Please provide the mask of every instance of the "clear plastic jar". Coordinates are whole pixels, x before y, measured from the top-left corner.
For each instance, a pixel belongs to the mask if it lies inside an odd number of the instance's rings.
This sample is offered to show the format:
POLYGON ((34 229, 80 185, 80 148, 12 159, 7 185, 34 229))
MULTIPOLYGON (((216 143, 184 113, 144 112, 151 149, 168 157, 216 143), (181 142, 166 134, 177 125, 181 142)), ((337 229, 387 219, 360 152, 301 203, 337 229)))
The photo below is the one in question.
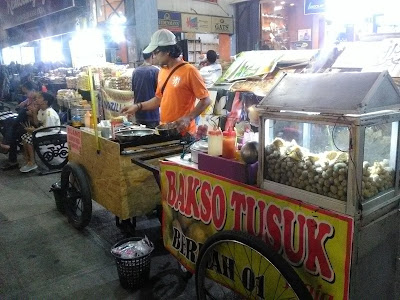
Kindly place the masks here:
POLYGON ((212 156, 218 156, 222 155, 223 138, 222 131, 218 128, 214 128, 214 129, 209 131, 208 134, 208 154, 212 156))

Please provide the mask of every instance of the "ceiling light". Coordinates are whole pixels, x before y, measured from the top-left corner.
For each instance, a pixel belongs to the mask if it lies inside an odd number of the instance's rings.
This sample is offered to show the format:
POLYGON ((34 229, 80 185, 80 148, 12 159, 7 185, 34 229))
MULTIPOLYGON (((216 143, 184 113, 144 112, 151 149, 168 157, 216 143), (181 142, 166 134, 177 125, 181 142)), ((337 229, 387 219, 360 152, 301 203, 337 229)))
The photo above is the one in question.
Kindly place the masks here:
POLYGON ((281 6, 275 6, 274 9, 274 11, 282 10, 284 8, 281 6))
POLYGON ((280 4, 283 5, 285 4, 285 1, 281 1, 280 4))
POLYGON ((292 3, 291 2, 290 6, 294 6, 296 4, 292 3))

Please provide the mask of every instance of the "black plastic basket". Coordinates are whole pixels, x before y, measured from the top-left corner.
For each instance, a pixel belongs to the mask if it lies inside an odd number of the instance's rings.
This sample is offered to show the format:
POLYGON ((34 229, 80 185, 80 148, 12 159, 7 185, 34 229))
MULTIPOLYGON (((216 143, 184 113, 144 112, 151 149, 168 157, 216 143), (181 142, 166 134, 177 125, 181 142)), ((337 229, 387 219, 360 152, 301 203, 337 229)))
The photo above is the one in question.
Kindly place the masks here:
MULTIPOLYGON (((151 258, 151 252, 143 256, 130 259, 125 259, 118 257, 115 253, 111 252, 115 259, 117 266, 118 275, 120 280, 121 285, 125 288, 130 289, 136 289, 142 286, 149 279, 151 258)), ((121 245, 130 241, 138 241, 143 239, 140 237, 133 237, 122 240, 114 245, 113 248, 115 248, 121 245)))

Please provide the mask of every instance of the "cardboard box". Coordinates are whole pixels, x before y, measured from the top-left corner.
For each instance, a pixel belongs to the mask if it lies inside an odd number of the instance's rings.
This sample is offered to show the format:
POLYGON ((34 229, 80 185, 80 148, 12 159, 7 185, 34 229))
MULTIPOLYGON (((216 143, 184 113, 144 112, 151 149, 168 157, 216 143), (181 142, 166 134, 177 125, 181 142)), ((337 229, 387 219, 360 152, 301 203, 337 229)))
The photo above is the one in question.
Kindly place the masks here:
POLYGON ((217 175, 240 182, 253 185, 257 183, 257 178, 258 162, 250 165, 246 165, 245 163, 230 159, 226 159, 222 157, 211 156, 207 154, 203 153, 198 153, 198 169, 217 175))

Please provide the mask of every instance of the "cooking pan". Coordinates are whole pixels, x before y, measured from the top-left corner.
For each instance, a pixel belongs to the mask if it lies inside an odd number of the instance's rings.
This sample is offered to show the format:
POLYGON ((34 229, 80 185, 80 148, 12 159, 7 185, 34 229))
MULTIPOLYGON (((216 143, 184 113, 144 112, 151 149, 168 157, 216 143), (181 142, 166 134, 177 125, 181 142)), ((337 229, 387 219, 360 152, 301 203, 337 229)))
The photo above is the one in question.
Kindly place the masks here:
POLYGON ((167 137, 179 137, 180 135, 177 129, 177 125, 174 123, 165 123, 167 124, 162 124, 158 125, 155 129, 157 134, 158 133, 160 136, 167 137))
POLYGON ((116 133, 115 134, 116 139, 120 142, 122 143, 131 142, 136 140, 141 137, 146 136, 153 135, 155 134, 155 130, 147 128, 137 128, 139 129, 122 130, 116 133))

